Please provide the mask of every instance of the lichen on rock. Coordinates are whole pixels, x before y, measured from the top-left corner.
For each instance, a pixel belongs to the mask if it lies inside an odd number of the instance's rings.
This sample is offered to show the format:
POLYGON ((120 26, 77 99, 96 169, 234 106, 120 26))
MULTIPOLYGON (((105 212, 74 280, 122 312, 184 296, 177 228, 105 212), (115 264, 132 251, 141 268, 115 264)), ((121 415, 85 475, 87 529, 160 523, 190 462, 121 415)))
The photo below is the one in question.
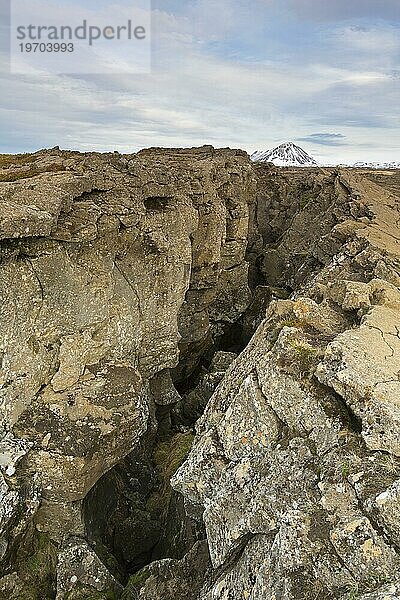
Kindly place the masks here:
POLYGON ((386 185, 384 175, 347 169, 284 169, 252 163, 244 152, 206 147, 182 150, 148 149, 134 155, 65 152, 55 149, 1 163, 0 192, 0 401, 2 409, 0 451, 0 597, 22 600, 132 599, 137 600, 213 600, 235 598, 277 600, 385 600, 398 597, 400 576, 399 450, 400 278, 399 186, 394 174, 386 185))

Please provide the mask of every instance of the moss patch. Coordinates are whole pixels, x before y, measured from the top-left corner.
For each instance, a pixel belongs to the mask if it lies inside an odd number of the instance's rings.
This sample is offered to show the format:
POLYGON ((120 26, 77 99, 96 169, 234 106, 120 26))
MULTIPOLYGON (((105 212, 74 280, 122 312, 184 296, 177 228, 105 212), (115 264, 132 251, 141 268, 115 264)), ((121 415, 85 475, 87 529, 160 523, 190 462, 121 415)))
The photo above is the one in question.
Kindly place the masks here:
POLYGON ((83 584, 77 584, 72 590, 65 595, 65 600, 117 600, 117 595, 112 591, 98 591, 91 587, 82 585, 83 584))
POLYGON ((45 600, 54 598, 55 590, 55 576, 57 561, 58 550, 56 545, 46 533, 35 533, 29 548, 18 562, 18 575, 25 585, 24 589, 21 593, 21 600, 45 600))
POLYGON ((133 594, 140 590, 144 585, 147 580, 150 576, 150 571, 145 568, 130 577, 127 585, 122 593, 121 600, 130 600, 137 596, 133 594))
POLYGON ((161 485, 149 498, 146 505, 147 510, 153 515, 158 517, 167 510, 172 490, 170 486, 170 479, 181 465, 189 453, 194 439, 192 431, 184 434, 178 433, 168 440, 160 442, 156 445, 153 455, 153 461, 161 481, 161 485))
POLYGON ((299 201, 299 206, 302 211, 309 203, 313 198, 313 196, 312 192, 305 192, 301 197, 299 201))
POLYGON ((194 439, 193 433, 189 432, 184 434, 178 433, 169 440, 161 442, 156 446, 153 457, 158 472, 163 480, 170 480, 170 479, 181 465, 189 453, 194 439))
POLYGON ((320 349, 315 348, 304 342, 298 341, 291 341, 290 344, 294 351, 296 361, 300 368, 302 373, 306 374, 313 372, 322 355, 320 349))
POLYGON ((57 172, 65 172, 64 166, 57 164, 51 164, 41 168, 37 166, 32 161, 28 168, 24 169, 19 169, 16 171, 12 171, 0 172, 0 182, 13 182, 18 180, 31 178, 44 173, 57 172))
POLYGON ((300 328, 304 327, 304 325, 300 320, 296 319, 285 319, 287 320, 280 321, 277 325, 272 331, 270 336, 270 340, 274 343, 278 340, 280 334, 284 327, 295 328, 300 328))

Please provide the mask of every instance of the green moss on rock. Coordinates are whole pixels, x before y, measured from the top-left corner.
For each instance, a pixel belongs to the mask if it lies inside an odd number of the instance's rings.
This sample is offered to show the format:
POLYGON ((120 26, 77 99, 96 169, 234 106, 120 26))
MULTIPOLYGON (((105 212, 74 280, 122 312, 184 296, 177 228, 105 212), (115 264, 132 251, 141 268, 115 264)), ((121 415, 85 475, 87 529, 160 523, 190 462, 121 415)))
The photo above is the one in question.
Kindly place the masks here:
POLYGON ((311 192, 305 192, 301 197, 299 201, 299 206, 302 211, 309 203, 313 198, 313 193, 311 192))
POLYGON ((194 439, 193 432, 183 433, 178 433, 169 440, 161 442, 156 446, 154 453, 154 462, 159 473, 162 479, 169 481, 176 471, 181 465, 189 453, 194 439))
POLYGON ((187 433, 178 433, 168 440, 160 442, 156 445, 153 455, 153 461, 161 481, 159 488, 149 497, 146 507, 148 511, 156 517, 168 510, 169 501, 171 496, 172 490, 170 486, 170 479, 181 465, 189 453, 194 439, 194 435, 191 431, 187 433))
POLYGON ((137 593, 144 585, 147 580, 150 576, 150 571, 145 568, 130 577, 127 585, 122 593, 121 600, 131 600, 137 597, 137 593))
POLYGON ((77 584, 71 591, 66 594, 65 600, 117 600, 117 596, 114 591, 110 590, 104 591, 99 591, 89 586, 85 586, 81 584, 77 584))
POLYGON ((48 534, 36 532, 30 543, 24 556, 20 556, 17 569, 19 577, 24 584, 24 587, 19 596, 21 600, 49 600, 54 598, 55 592, 55 579, 58 551, 56 544, 50 538, 48 534))
POLYGON ((296 361, 300 368, 301 373, 305 374, 313 372, 322 355, 319 348, 315 348, 304 342, 300 341, 292 341, 290 344, 294 351, 296 361))

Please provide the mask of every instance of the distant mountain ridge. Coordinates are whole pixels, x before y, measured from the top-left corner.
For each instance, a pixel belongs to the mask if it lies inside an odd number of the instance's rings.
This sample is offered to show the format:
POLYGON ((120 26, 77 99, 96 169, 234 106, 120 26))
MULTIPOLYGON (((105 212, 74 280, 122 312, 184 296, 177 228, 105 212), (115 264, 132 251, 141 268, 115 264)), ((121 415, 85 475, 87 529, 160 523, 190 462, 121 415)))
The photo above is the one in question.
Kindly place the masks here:
MULTIPOLYGON (((272 163, 277 166, 290 167, 300 167, 335 166, 336 163, 319 163, 302 148, 291 142, 286 142, 272 149, 264 151, 256 151, 251 156, 251 160, 255 162, 267 162, 272 163)), ((400 161, 382 162, 358 161, 352 165, 348 164, 342 164, 345 166, 356 168, 383 169, 400 169, 400 161)))
POLYGON ((400 162, 396 161, 388 162, 379 163, 381 162, 365 162, 359 161, 361 162, 357 162, 352 166, 355 168, 359 168, 382 169, 400 169, 400 162))
POLYGON ((257 162, 271 162, 277 166, 300 167, 316 167, 318 164, 313 157, 312 157, 303 149, 292 142, 286 142, 271 150, 263 151, 257 151, 251 155, 251 160, 257 162))

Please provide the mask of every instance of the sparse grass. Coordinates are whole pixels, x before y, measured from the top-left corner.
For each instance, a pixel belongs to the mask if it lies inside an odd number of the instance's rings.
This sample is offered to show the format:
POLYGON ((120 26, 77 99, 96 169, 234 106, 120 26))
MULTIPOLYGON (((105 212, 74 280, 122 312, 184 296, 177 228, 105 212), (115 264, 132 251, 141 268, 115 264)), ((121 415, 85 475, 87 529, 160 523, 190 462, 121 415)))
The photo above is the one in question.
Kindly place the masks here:
POLYGON ((274 344, 277 340, 281 332, 284 327, 295 328, 299 328, 303 327, 301 321, 294 319, 289 319, 279 322, 277 325, 271 333, 271 339, 274 344))
POLYGON ((14 165, 20 166, 31 163, 35 160, 32 154, 0 154, 0 168, 7 168, 14 165))
POLYGON ((348 590, 348 595, 346 600, 358 600, 363 594, 372 592, 386 584, 392 583, 392 577, 386 573, 372 573, 367 579, 348 590))
POLYGON ((161 483, 159 487, 147 500, 147 510, 151 513, 158 516, 168 505, 167 499, 171 494, 170 479, 182 464, 189 453, 194 439, 193 433, 189 432, 184 434, 180 433, 176 434, 170 440, 159 442, 154 451, 153 458, 161 483))
POLYGON ((150 574, 149 570, 144 569, 135 574, 131 576, 129 580, 129 584, 135 586, 141 585, 149 578, 150 574))
POLYGON ((296 361, 299 365, 302 373, 312 373, 318 361, 321 356, 320 350, 300 341, 295 340, 290 342, 290 344, 294 351, 296 357, 296 361))
POLYGON ((62 165, 58 164, 51 164, 41 168, 35 165, 35 163, 30 163, 28 168, 15 171, 0 172, 0 182, 13 182, 18 180, 31 178, 44 173, 57 172, 61 172, 66 170, 62 165))
POLYGON ((392 580, 391 576, 386 573, 378 572, 372 572, 368 578, 366 582, 366 586, 370 589, 374 589, 379 586, 380 587, 386 584, 391 584, 392 580))
POLYGON ((299 206, 301 210, 303 210, 313 198, 313 194, 310 192, 305 192, 301 197, 299 201, 299 206))
POLYGON ((341 473, 342 477, 344 480, 347 479, 347 478, 350 473, 350 466, 348 462, 345 462, 341 464, 341 473))
POLYGON ((148 569, 145 568, 140 571, 134 574, 130 577, 127 585, 122 593, 121 600, 129 600, 134 597, 135 599, 137 594, 133 595, 133 593, 139 591, 141 587, 145 584, 146 580, 150 577, 150 573, 148 569))
POLYGON ((355 588, 349 591, 348 600, 358 600, 359 596, 359 593, 358 588, 355 588))

